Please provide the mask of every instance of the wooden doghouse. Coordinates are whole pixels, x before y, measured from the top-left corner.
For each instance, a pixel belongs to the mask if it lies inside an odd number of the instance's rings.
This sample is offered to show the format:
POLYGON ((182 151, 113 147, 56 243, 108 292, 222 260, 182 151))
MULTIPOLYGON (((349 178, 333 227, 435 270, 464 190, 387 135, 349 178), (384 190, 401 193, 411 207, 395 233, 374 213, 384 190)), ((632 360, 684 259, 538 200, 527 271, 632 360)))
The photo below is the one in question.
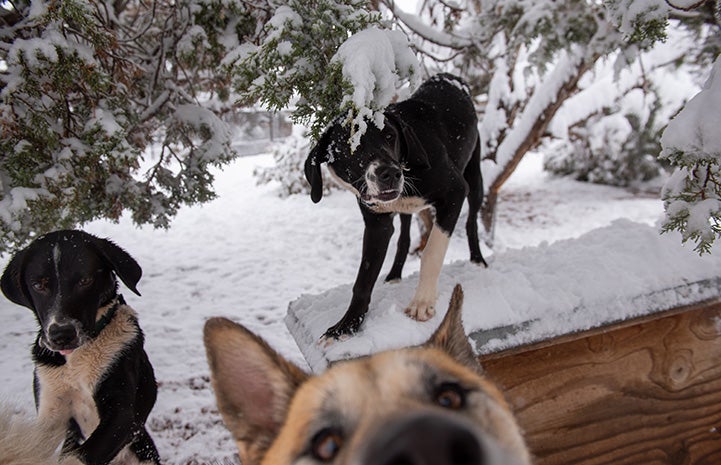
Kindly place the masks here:
MULTIPOLYGON (((721 254, 702 257, 683 247, 677 237, 659 236, 655 228, 625 222, 589 233, 577 239, 497 255, 489 269, 481 271, 467 262, 446 264, 441 276, 438 308, 447 301, 454 283, 462 283, 465 292, 464 325, 489 376, 502 387, 514 409, 537 465, 721 465, 721 254), (504 318, 511 322, 498 324, 504 318)), ((313 371, 320 371, 331 361, 424 342, 436 327, 440 318, 421 324, 404 316, 402 310, 413 294, 417 277, 411 276, 399 284, 375 286, 371 309, 362 331, 348 340, 325 346, 318 344, 319 335, 342 315, 351 293, 351 285, 340 286, 318 295, 305 295, 290 304, 286 322, 313 371)))
MULTIPOLYGON (((627 465, 721 465, 721 299, 715 298, 626 321, 612 323, 580 333, 566 335, 479 357, 488 374, 502 387, 513 406, 537 465, 604 464, 627 465)), ((712 283, 720 290, 721 279, 712 283)), ((488 337, 477 333, 474 337, 488 337)))

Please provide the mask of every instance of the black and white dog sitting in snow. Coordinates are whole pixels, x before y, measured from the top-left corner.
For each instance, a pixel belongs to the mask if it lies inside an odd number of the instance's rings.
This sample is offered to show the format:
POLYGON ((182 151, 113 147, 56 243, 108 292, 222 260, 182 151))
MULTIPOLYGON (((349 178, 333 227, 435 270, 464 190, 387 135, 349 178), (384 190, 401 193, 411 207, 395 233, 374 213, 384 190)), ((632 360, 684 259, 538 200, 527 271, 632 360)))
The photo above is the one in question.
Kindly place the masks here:
POLYGON ((13 257, 0 278, 0 287, 8 299, 33 311, 41 327, 32 350, 35 367, 34 390, 39 423, 47 430, 66 429, 63 454, 72 456, 85 464, 97 465, 113 463, 159 463, 158 452, 145 427, 145 422, 156 400, 157 388, 153 370, 143 347, 144 339, 136 314, 118 293, 117 275, 131 291, 139 295, 136 286, 141 276, 141 268, 129 254, 113 243, 80 231, 69 230, 50 233, 37 239, 13 257))
POLYGON ((466 229, 472 262, 486 265, 478 241, 477 218, 483 195, 483 188, 480 165, 480 141, 475 110, 467 86, 460 78, 447 74, 440 74, 429 79, 407 100, 391 105, 385 110, 385 122, 382 129, 370 123, 355 152, 350 152, 348 128, 336 121, 325 131, 305 162, 305 175, 311 186, 311 199, 318 203, 322 197, 321 163, 326 162, 332 175, 345 187, 357 196, 365 226, 361 263, 353 288, 352 300, 347 311, 340 321, 326 331, 324 338, 334 338, 355 333, 362 324, 370 302, 372 290, 380 272, 393 231, 393 213, 403 213, 399 250, 388 280, 399 279, 409 242, 410 214, 431 207, 435 213, 435 221, 421 259, 420 279, 414 296, 405 311, 410 317, 422 321, 430 319, 435 313, 438 279, 451 234, 455 228, 464 199, 468 198, 469 208, 466 229))

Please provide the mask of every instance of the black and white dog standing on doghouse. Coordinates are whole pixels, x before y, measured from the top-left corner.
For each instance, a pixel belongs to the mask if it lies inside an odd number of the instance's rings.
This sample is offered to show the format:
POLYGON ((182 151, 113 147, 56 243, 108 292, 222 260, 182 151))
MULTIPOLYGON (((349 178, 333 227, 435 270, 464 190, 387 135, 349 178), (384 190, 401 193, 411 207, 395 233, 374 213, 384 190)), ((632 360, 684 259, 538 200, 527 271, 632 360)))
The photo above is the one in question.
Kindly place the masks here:
MULTIPOLYGON (((311 186, 311 199, 317 203, 322 197, 321 163, 326 162, 330 173, 345 187, 357 196, 365 225, 361 264, 354 284, 351 304, 342 319, 325 332, 326 339, 355 333, 361 325, 368 310, 373 287, 379 275, 393 231, 393 213, 409 215, 431 207, 435 213, 435 221, 421 259, 420 277, 415 295, 405 311, 410 317, 425 322, 435 314, 438 280, 450 237, 456 225, 465 197, 469 203, 466 229, 472 262, 486 265, 479 246, 477 219, 483 196, 483 187, 480 164, 480 139, 477 127, 477 118, 467 85, 460 78, 447 74, 439 74, 426 81, 409 99, 389 106, 385 112, 385 122, 382 129, 370 123, 355 151, 351 152, 349 144, 350 129, 336 121, 325 131, 305 162, 305 175, 311 186)), ((405 216, 399 243, 408 243, 409 216, 405 216)), ((388 280, 400 278, 402 262, 391 271, 388 280)))

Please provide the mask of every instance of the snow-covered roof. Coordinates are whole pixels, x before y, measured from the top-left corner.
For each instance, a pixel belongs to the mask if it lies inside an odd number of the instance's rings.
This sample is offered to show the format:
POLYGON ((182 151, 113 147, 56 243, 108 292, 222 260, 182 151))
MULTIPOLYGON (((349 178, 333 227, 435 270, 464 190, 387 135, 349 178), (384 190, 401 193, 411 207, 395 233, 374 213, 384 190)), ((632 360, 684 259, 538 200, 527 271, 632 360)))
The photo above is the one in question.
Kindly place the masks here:
POLYGON ((537 342, 721 297, 721 255, 698 255, 675 234, 659 235, 657 228, 625 220, 617 220, 612 225, 591 231, 578 238, 503 252, 494 256, 488 269, 461 260, 444 266, 439 283, 438 314, 428 322, 422 323, 409 319, 402 311, 412 297, 418 277, 416 273, 397 283, 378 282, 374 290, 370 309, 360 332, 352 337, 324 346, 318 340, 326 329, 340 319, 350 301, 352 284, 339 286, 317 295, 303 295, 289 305, 286 323, 313 371, 322 370, 330 361, 364 355, 383 350, 419 344, 427 339, 440 322, 454 285, 461 282, 465 292, 464 325, 477 353, 488 354, 537 342))

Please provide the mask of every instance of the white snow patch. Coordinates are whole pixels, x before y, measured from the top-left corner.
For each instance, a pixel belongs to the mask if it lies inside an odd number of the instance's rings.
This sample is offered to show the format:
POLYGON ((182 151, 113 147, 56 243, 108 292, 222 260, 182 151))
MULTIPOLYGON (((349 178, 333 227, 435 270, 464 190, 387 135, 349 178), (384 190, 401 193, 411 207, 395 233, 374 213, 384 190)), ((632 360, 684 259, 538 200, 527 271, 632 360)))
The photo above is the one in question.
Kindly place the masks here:
POLYGON ((664 154, 674 151, 680 151, 685 152, 687 157, 702 159, 712 156, 717 159, 721 157, 721 130, 721 114, 718 110, 721 106, 721 57, 716 60, 709 77, 701 91, 689 101, 680 113, 673 118, 662 135, 661 142, 664 149, 664 154))

